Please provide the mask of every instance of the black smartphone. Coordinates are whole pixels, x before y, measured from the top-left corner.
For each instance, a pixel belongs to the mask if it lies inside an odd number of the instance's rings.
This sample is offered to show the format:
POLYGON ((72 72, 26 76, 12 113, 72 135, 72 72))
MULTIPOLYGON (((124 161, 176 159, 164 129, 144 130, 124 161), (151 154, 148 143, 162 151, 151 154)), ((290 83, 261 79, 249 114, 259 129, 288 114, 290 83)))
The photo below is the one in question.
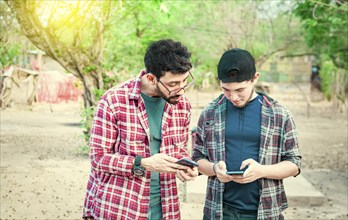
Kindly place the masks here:
POLYGON ((179 160, 175 163, 182 165, 190 167, 190 168, 197 167, 198 165, 197 163, 191 160, 186 158, 183 158, 179 160))
POLYGON ((244 171, 242 170, 238 170, 240 171, 227 171, 226 174, 231 175, 243 175, 244 171))

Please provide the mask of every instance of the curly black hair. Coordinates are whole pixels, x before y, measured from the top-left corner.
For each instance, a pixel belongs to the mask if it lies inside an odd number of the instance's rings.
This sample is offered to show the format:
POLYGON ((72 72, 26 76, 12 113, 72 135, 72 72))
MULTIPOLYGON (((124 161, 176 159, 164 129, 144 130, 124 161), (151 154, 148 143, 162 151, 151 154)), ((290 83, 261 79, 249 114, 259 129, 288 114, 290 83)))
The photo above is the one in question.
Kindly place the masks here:
POLYGON ((191 53, 188 51, 187 47, 183 45, 179 42, 176 42, 170 39, 163 39, 165 40, 160 40, 152 43, 147 49, 144 59, 145 66, 148 73, 153 73, 158 79, 165 74, 163 73, 169 71, 175 74, 180 74, 185 73, 191 69, 192 67, 190 60, 191 53))

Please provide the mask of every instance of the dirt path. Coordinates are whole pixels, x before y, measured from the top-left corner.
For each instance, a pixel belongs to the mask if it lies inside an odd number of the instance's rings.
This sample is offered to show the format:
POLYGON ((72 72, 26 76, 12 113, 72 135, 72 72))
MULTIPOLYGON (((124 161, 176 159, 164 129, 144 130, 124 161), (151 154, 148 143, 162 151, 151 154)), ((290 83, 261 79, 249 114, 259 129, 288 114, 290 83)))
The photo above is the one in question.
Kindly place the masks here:
MULTIPOLYGON (((1 219, 76 219, 81 216, 82 204, 89 165, 87 157, 82 157, 77 155, 77 149, 83 142, 81 135, 82 130, 78 127, 79 119, 79 114, 76 112, 50 112, 49 108, 47 109, 38 108, 32 111, 16 111, 8 110, 1 112, 1 219)), ((60 109, 64 110, 61 105, 60 109)), ((74 110, 72 108, 66 110, 74 110)))
MULTIPOLYGON (((1 198, 0 205, 1 219, 80 219, 89 168, 89 162, 88 157, 79 155, 78 150, 83 143, 82 130, 79 126, 80 116, 80 107, 78 103, 54 105, 37 105, 23 110, 19 107, 5 110, 0 112, 1 122, 0 138, 1 152, 1 198)), ((348 193, 347 170, 348 166, 347 123, 347 115, 334 115, 330 104, 326 102, 312 104, 310 119, 306 117, 306 104, 296 90, 289 88, 286 93, 274 92, 273 96, 279 100, 293 112, 299 129, 301 149, 303 156, 303 174, 318 189, 327 197, 327 203, 320 207, 299 207, 292 203, 286 213, 287 219, 348 219, 347 203, 348 193)), ((196 204, 186 204, 183 219, 194 219, 187 216, 199 216, 202 211, 202 207, 196 204)), ((200 106, 206 103, 192 101, 193 110, 192 127, 196 122, 200 112, 200 106)), ((214 95, 207 93, 189 95, 191 100, 204 100, 209 101, 214 95)))

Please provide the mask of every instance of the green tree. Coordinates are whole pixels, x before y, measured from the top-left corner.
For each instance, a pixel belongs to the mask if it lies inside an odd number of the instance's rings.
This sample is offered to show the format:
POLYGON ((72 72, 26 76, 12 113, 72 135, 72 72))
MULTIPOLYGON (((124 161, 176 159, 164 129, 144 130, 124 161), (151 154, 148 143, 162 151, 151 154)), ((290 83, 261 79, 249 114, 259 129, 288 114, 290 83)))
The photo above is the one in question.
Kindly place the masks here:
MULTIPOLYGON (((203 79, 215 80, 217 62, 223 51, 232 47, 240 47, 250 50, 255 56, 259 66, 271 57, 278 53, 285 53, 306 50, 301 37, 297 19, 292 17, 292 1, 175 1, 163 0, 141 1, 113 1, 109 0, 101 1, 51 1, 29 0, 4 0, 11 10, 18 21, 23 33, 33 44, 62 65, 67 71, 72 73, 81 80, 84 88, 85 109, 83 113, 86 119, 91 119, 93 112, 93 107, 101 94, 107 89, 119 82, 138 74, 139 70, 143 68, 143 57, 148 44, 152 41, 164 38, 170 38, 183 42, 191 50, 194 69, 193 73, 199 86, 203 79)), ((84 121, 88 134, 90 120, 84 121)))
POLYGON ((14 64, 16 59, 21 52, 21 48, 19 44, 10 44, 6 43, 6 45, 1 39, 0 46, 0 69, 2 69, 6 67, 7 66, 14 64))
POLYGON ((347 1, 317 0, 319 1, 309 0, 298 2, 295 12, 295 14, 301 18, 305 36, 306 42, 318 55, 322 54, 326 54, 338 68, 342 68, 347 69, 348 65, 347 61, 348 59, 348 42, 347 38, 348 34, 348 5, 347 1))
MULTIPOLYGON (((104 64, 107 69, 117 72, 122 71, 135 75, 143 68, 143 59, 146 48, 150 42, 163 38, 168 38, 171 36, 167 26, 171 21, 170 13, 169 13, 161 8, 166 6, 160 1, 125 1, 122 6, 123 10, 118 13, 113 13, 110 16, 110 22, 111 24, 108 31, 105 35, 105 46, 104 51, 105 55, 104 64)), ((129 74, 123 77, 130 78, 129 74)), ((123 76, 118 73, 119 78, 123 76)))
POLYGON ((224 30, 228 33, 225 48, 226 49, 237 47, 248 49, 254 56, 259 69, 266 61, 277 54, 289 54, 302 53, 307 49, 302 38, 299 33, 299 21, 292 16, 293 1, 280 1, 243 1, 243 4, 232 6, 228 4, 224 6, 220 9, 224 11, 225 19, 228 19, 224 30), (234 13, 226 13, 232 9, 234 13))
POLYGON ((348 72, 347 74, 348 65, 348 1, 318 0, 306 0, 304 1, 298 1, 295 14, 302 19, 303 31, 307 44, 312 49, 316 56, 321 67, 320 75, 322 80, 323 91, 327 98, 337 100, 342 103, 347 102, 348 84, 348 72))
POLYGON ((109 1, 64 1, 12 0, 5 0, 5 1, 15 16, 21 28, 22 32, 33 44, 59 63, 69 72, 73 74, 81 80, 84 90, 84 103, 86 108, 94 105, 96 101, 94 92, 99 89, 103 89, 104 84, 102 76, 104 70, 101 64, 103 57, 103 36, 106 26, 102 21, 107 21, 110 12, 109 1), (91 10, 93 7, 93 14, 91 10))
POLYGON ((19 29, 18 23, 17 23, 15 18, 12 13, 8 9, 2 0, 0 3, 0 31, 1 29, 0 36, 0 70, 10 65, 17 63, 18 56, 22 53, 22 49, 25 44, 25 40, 21 36, 19 29))

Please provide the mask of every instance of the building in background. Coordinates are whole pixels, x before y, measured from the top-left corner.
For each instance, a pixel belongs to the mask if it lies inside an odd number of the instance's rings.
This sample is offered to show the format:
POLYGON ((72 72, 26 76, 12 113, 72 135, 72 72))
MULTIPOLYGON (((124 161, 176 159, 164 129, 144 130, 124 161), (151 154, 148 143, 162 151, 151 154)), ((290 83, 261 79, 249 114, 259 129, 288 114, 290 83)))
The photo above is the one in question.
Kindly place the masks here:
POLYGON ((54 60, 47 56, 43 51, 33 50, 26 53, 22 56, 18 65, 9 67, 7 69, 2 76, 2 85, 7 85, 1 87, 1 94, 0 101, 2 109, 10 106, 13 104, 23 104, 30 105, 35 102, 50 103, 56 103, 74 101, 78 101, 82 94, 82 90, 76 86, 80 81, 70 73, 67 73, 63 67, 54 60))
POLYGON ((274 82, 295 83, 299 83, 310 82, 311 71, 313 60, 312 56, 306 55, 307 56, 291 57, 283 57, 279 55, 273 57, 264 63, 259 71, 262 73, 260 77, 260 81, 269 82, 274 82))

